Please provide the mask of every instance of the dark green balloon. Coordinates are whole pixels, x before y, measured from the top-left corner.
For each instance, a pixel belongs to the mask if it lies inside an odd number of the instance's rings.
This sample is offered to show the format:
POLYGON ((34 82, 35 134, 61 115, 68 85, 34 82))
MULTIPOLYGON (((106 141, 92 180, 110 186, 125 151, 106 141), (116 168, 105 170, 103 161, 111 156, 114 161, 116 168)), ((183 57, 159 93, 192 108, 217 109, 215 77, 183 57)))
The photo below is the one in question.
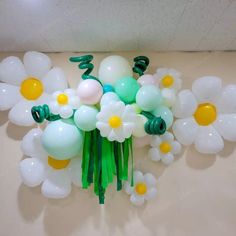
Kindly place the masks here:
POLYGON ((136 95, 140 87, 136 80, 132 77, 124 77, 116 81, 115 86, 115 91, 116 93, 123 102, 127 104, 131 104, 131 103, 135 102, 136 95))

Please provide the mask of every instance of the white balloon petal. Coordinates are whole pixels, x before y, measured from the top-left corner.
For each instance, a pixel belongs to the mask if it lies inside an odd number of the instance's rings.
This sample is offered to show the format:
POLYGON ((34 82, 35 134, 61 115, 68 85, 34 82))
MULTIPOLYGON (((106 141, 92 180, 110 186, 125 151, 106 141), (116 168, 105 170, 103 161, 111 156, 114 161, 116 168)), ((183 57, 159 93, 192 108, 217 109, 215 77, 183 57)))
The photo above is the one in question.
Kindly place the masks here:
POLYGON ((124 185, 124 189, 127 194, 132 194, 133 190, 134 192, 134 187, 131 187, 130 183, 129 182, 125 182, 124 185))
POLYGON ((144 196, 138 196, 134 194, 133 193, 130 197, 130 201, 135 205, 137 206, 141 206, 144 202, 144 196))
POLYGON ((48 198, 60 199, 63 198, 67 197, 70 194, 71 190, 71 183, 67 172, 63 170, 59 170, 61 171, 54 171, 48 174, 47 179, 43 182, 41 190, 43 195, 48 198))
POLYGON ((134 183, 143 182, 144 181, 144 177, 141 171, 134 171, 134 183))
POLYGON ((151 188, 149 189, 148 190, 146 194, 145 193, 145 198, 146 200, 150 200, 154 198, 157 194, 157 189, 155 188, 151 188))
POLYGON ((217 102, 217 106, 219 111, 223 113, 236 113, 236 85, 232 84, 223 88, 222 93, 217 102))
POLYGON ((142 115, 137 115, 136 117, 135 128, 133 129, 133 133, 132 133, 134 137, 142 137, 146 136, 146 132, 144 126, 145 128, 145 123, 148 121, 146 117, 142 115))
POLYGON ((19 87, 12 85, 4 83, 0 83, 0 110, 7 110, 13 107, 22 97, 19 90, 19 87))
POLYGON ((24 65, 18 57, 11 56, 2 60, 2 61, 0 64, 0 81, 15 85, 20 85, 23 80, 26 79, 27 75, 25 71, 24 65))
POLYGON ((219 133, 219 134, 223 136, 223 138, 229 141, 236 141, 236 114, 221 114, 223 115, 219 115, 215 123, 214 122, 214 126, 219 133))
POLYGON ((107 92, 109 93, 105 93, 102 97, 100 103, 101 106, 108 105, 117 101, 121 101, 120 100, 116 93, 112 92, 107 92))
POLYGON ((219 134, 212 125, 208 125, 210 126, 199 126, 198 134, 197 135, 194 144, 195 142, 195 147, 197 151, 201 152, 199 153, 211 154, 215 154, 219 152, 224 148, 224 144, 223 140, 219 134))
POLYGON ((67 88, 68 86, 66 78, 64 73, 62 69, 57 67, 53 67, 42 79, 42 81, 44 85, 45 92, 50 93, 52 93, 59 90, 63 90, 67 88))
POLYGON ((163 154, 161 160, 165 165, 167 165, 171 164, 174 160, 174 155, 171 153, 166 153, 168 154, 163 154))
POLYGON ((36 157, 42 157, 42 156, 46 155, 46 153, 42 147, 40 138, 42 134, 42 130, 39 128, 35 128, 33 129, 32 129, 23 137, 21 145, 21 149, 24 155, 32 157, 38 156, 36 157))
POLYGON ((70 177, 70 178, 73 184, 79 187, 83 186, 82 185, 82 182, 81 177, 82 179, 81 165, 82 161, 81 158, 77 157, 72 159, 71 158, 70 165, 68 168, 68 170, 70 177))
POLYGON ((192 86, 192 90, 196 97, 199 102, 211 102, 215 100, 215 98, 219 97, 220 93, 221 93, 222 83, 221 79, 217 77, 213 76, 204 76, 194 81, 192 86))
POLYGON ((197 107, 197 103, 196 99, 193 94, 190 90, 181 90, 183 91, 179 92, 176 100, 172 108, 173 113, 175 117, 179 118, 183 118, 191 116, 195 111, 197 107))
POLYGON ((198 125, 193 118, 188 118, 184 119, 179 119, 175 121, 172 127, 173 132, 175 136, 180 143, 184 145, 191 145, 194 141, 196 137, 198 130, 198 125))
POLYGON ((174 89, 164 88, 164 90, 163 88, 161 92, 163 99, 163 104, 168 107, 172 107, 174 104, 176 100, 175 90, 174 89))
POLYGON ((171 145, 172 147, 172 153, 175 154, 179 154, 180 153, 182 148, 180 143, 176 141, 173 141, 171 145))
POLYGON ((144 179, 148 186, 151 187, 156 185, 157 181, 155 177, 151 174, 150 173, 146 173, 144 176, 144 179))
POLYGON ((72 106, 66 105, 64 107, 63 105, 60 109, 60 113, 59 111, 60 116, 64 119, 70 118, 73 114, 73 109, 70 107, 72 106))
POLYGON ((33 76, 39 78, 41 78, 46 75, 46 74, 50 69, 52 65, 50 58, 45 54, 38 52, 34 51, 30 51, 25 53, 23 60, 25 66, 26 72, 27 70, 28 75, 33 76))
POLYGON ((156 161, 160 161, 161 160, 161 156, 159 150, 156 148, 150 148, 148 152, 148 155, 151 160, 156 161))
POLYGON ((34 102, 36 102, 38 106, 39 105, 49 104, 49 103, 51 100, 51 95, 44 93, 34 102))
POLYGON ((44 165, 41 160, 40 160, 36 158, 26 158, 20 162, 20 172, 22 179, 22 180, 24 183, 26 185, 30 187, 34 187, 39 185, 44 180, 45 176, 45 170, 44 165))
POLYGON ((22 100, 14 106, 10 111, 8 116, 10 121, 15 124, 21 126, 31 126, 35 123, 32 117, 31 113, 31 109, 35 104, 35 102, 24 100, 22 100))

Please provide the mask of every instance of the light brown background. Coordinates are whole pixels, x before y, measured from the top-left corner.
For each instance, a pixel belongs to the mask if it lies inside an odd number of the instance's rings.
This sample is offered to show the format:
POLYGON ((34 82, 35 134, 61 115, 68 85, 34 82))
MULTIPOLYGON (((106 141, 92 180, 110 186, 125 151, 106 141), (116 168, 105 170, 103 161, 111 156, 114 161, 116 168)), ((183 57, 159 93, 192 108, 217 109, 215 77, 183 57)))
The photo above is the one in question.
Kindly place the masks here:
MULTIPOLYGON (((151 162, 147 157, 146 149, 135 151, 135 164, 137 168, 145 172, 152 172, 158 179, 158 198, 139 208, 132 206, 127 195, 123 192, 116 192, 114 187, 109 189, 106 196, 106 202, 104 206, 99 205, 97 198, 93 195, 91 190, 87 191, 74 188, 70 196, 63 200, 47 200, 40 193, 40 188, 28 188, 21 184, 18 168, 18 164, 22 157, 20 149, 20 141, 29 129, 18 127, 7 122, 7 112, 0 112, 0 155, 1 159, 0 170, 0 236, 27 235, 41 236, 46 235, 54 236, 87 235, 125 235, 192 236, 204 236, 219 235, 236 236, 236 158, 235 143, 225 142, 225 150, 216 156, 198 154, 193 148, 185 148, 183 153, 171 166, 167 167, 160 163, 151 162)), ((150 57, 151 63, 148 71, 153 73, 157 67, 171 67, 183 72, 183 87, 190 87, 193 80, 204 75, 215 75, 221 77, 225 83, 236 83, 236 53, 232 52, 178 53, 141 53, 150 57)), ((69 56, 79 54, 67 53, 55 53, 50 55, 55 65, 63 68, 72 87, 76 86, 81 74, 76 65, 68 62, 69 56)), ((104 53, 95 53, 95 68, 94 75, 101 59, 108 55, 104 53)), ((137 52, 131 53, 118 53, 125 56, 131 61, 134 56, 141 55, 137 52)), ((12 53, 0 53, 0 60, 9 55, 18 55, 22 57, 22 54, 12 53)))

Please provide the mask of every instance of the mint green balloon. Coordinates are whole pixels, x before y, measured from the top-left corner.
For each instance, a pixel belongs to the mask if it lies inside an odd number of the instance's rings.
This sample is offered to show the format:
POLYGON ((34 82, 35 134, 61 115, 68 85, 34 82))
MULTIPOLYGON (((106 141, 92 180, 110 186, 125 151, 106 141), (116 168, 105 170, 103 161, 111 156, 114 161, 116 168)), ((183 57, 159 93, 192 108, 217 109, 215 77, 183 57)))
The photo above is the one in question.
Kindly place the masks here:
POLYGON ((171 126, 173 122, 173 115, 171 111, 168 107, 164 106, 159 106, 159 107, 155 109, 152 113, 157 117, 160 117, 165 121, 166 125, 166 129, 169 129, 171 126))
POLYGON ((96 127, 96 120, 97 122, 96 115, 98 114, 98 110, 93 106, 83 105, 82 106, 78 108, 74 115, 74 121, 78 128, 84 131, 91 131, 95 129, 96 127))
POLYGON ((137 93, 136 98, 136 102, 139 107, 144 111, 148 111, 149 112, 154 110, 160 105, 161 105, 163 99, 162 98, 160 90, 155 86, 153 85, 145 85, 141 87, 137 93))
POLYGON ((65 120, 59 120, 49 123, 43 132, 41 139, 42 145, 49 155, 55 159, 61 160, 70 159, 78 155, 80 152, 82 148, 83 140, 83 135, 82 131, 77 128, 74 123, 71 119, 67 119, 65 120))
POLYGON ((140 87, 136 80, 132 77, 124 77, 116 81, 115 86, 115 91, 117 95, 118 95, 121 100, 127 104, 131 104, 131 103, 135 102, 135 98, 138 91, 140 87))

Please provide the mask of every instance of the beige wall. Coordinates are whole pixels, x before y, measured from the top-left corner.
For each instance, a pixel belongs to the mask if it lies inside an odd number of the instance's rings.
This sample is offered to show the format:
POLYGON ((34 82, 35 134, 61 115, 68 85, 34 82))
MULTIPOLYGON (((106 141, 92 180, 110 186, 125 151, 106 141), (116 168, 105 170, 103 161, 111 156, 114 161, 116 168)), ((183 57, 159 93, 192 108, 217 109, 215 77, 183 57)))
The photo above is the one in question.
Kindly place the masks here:
MULTIPOLYGON (((96 197, 92 194, 91 190, 87 191, 74 188, 69 198, 62 200, 46 200, 40 193, 40 188, 31 189, 21 184, 18 168, 18 164, 22 157, 20 149, 20 140, 28 129, 21 128, 7 122, 7 112, 0 112, 0 149, 1 153, 0 176, 0 236, 31 235, 37 236, 48 235, 56 236, 83 235, 130 235, 142 236, 147 235, 170 236, 209 236, 236 235, 236 159, 235 144, 226 142, 224 151, 217 156, 201 155, 191 148, 186 148, 182 156, 175 161, 171 166, 166 167, 159 163, 155 163, 148 160, 145 149, 135 155, 135 166, 145 172, 152 172, 158 179, 158 187, 159 193, 157 198, 140 208, 135 207, 130 204, 128 196, 123 192, 116 192, 114 187, 110 188, 106 196, 106 202, 105 206, 100 206, 96 197)), ((143 53, 151 58, 149 72, 154 72, 156 67, 172 67, 182 72, 184 76, 184 87, 190 87, 193 80, 200 76, 207 75, 216 75, 221 77, 225 83, 236 83, 236 53, 213 52, 215 53, 143 53)), ((68 62, 68 57, 75 54, 70 53, 50 54, 55 66, 60 66, 64 69, 69 79, 71 86, 76 86, 81 73, 74 64, 68 62)), ((109 54, 97 53, 95 59, 96 68, 103 57, 109 54)), ((121 53, 131 59, 141 53, 121 53)), ((1 53, 0 60, 8 55, 18 55, 15 53, 1 53)))

